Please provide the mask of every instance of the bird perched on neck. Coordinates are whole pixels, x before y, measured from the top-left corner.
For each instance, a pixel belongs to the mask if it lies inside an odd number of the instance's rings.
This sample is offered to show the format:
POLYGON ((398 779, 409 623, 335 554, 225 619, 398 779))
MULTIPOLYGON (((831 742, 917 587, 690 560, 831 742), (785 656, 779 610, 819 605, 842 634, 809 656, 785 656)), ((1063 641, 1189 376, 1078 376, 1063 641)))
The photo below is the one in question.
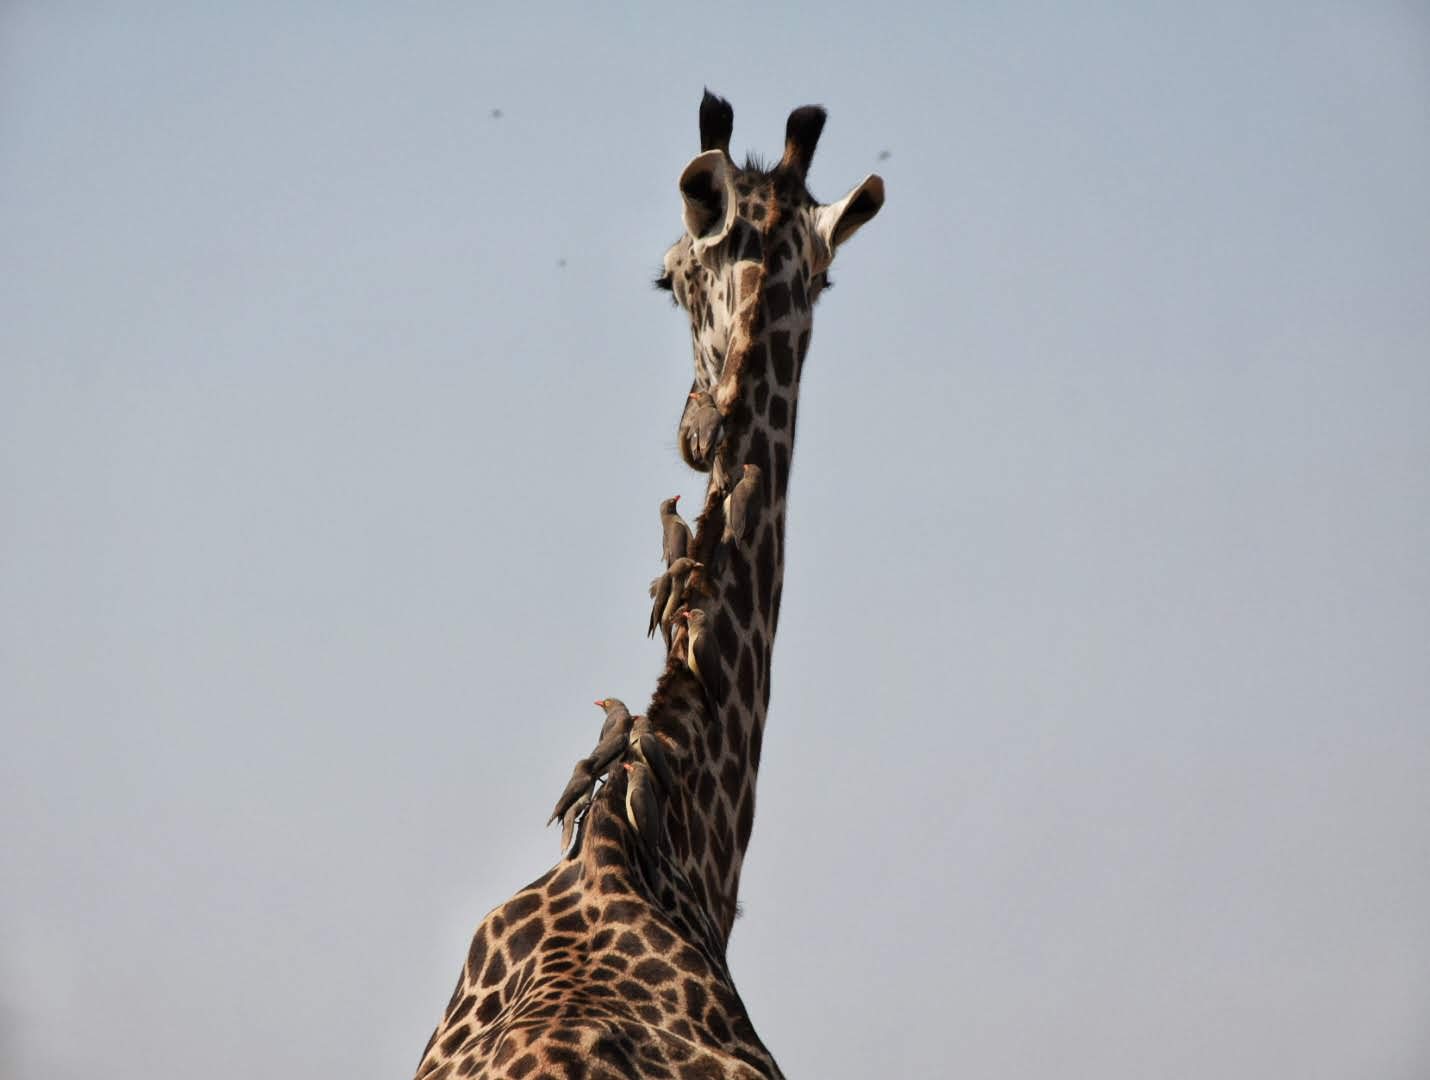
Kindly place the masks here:
POLYGON ((629 745, 639 760, 650 768, 661 792, 667 794, 674 790, 674 776, 660 740, 655 734, 651 722, 647 716, 642 715, 634 718, 629 735, 629 745))
POLYGON ((748 542, 756 517, 753 501, 760 488, 762 473, 758 466, 748 463, 743 466, 741 477, 723 503, 725 524, 722 539, 723 543, 737 542, 743 544, 748 542))
POLYGON ((605 711, 605 716, 598 741, 602 741, 614 730, 618 728, 623 731, 629 728, 631 721, 631 715, 625 703, 619 699, 609 698, 595 700, 594 704, 605 711))
POLYGON ((641 762, 628 762, 623 765, 627 773, 626 801, 625 805, 627 820, 637 834, 639 858, 648 881, 654 883, 664 829, 663 798, 656 789, 649 769, 641 762))
POLYGON ((648 637, 653 636, 657 626, 661 628, 667 650, 671 643, 670 623, 683 601, 690 575, 695 571, 703 568, 702 564, 687 556, 675 560, 666 572, 651 582, 650 592, 653 602, 648 627, 648 637))
POLYGON ((679 430, 679 444, 682 457, 689 466, 698 471, 710 471, 714 460, 714 454, 723 433, 723 417, 709 392, 704 389, 689 393, 679 430))
POLYGON ((722 696, 722 668, 717 644, 707 626, 708 618, 702 609, 688 609, 681 614, 688 620, 688 632, 686 658, 687 665, 700 681, 705 690, 707 699, 713 713, 718 715, 718 704, 722 696))
POLYGON ((668 568, 677 560, 687 555, 692 541, 690 528, 677 512, 677 506, 680 496, 676 495, 662 501, 660 505, 660 514, 663 536, 663 549, 662 553, 665 564, 668 568))

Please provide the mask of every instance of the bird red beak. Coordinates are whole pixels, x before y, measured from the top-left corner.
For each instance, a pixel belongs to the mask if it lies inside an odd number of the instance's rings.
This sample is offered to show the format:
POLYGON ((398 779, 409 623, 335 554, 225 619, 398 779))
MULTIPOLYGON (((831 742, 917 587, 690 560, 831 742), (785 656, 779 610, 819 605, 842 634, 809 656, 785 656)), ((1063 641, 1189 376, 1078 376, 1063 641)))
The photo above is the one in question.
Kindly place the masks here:
POLYGON ((603 700, 595 700, 594 703, 596 706, 604 709, 604 704, 603 700))
POLYGON ((678 504, 679 498, 682 496, 678 495, 677 494, 674 498, 674 502, 678 504))

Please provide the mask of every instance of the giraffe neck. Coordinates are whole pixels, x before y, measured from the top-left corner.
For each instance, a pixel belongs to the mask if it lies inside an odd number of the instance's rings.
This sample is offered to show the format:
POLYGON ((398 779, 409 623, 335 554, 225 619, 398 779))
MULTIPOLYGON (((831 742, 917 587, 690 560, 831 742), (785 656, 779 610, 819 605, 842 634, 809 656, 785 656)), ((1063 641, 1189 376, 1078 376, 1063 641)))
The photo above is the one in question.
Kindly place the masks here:
MULTIPOLYGON (((792 263, 785 274, 767 276, 748 348, 742 349, 735 384, 729 384, 726 437, 710 482, 696 532, 695 549, 708 571, 699 604, 707 613, 707 632, 713 634, 722 665, 722 691, 713 713, 700 684, 685 665, 679 640, 649 709, 652 722, 675 743, 682 790, 667 809, 672 852, 725 940, 736 916, 740 870, 753 826, 756 781, 771 685, 772 657, 783 583, 786 495, 792 459, 799 378, 810 332, 807 307, 791 303, 791 276, 799 281, 800 268, 792 263), (727 487, 748 463, 760 467, 762 479, 747 543, 721 543, 727 487)), ((794 290, 803 301, 805 282, 794 290)))

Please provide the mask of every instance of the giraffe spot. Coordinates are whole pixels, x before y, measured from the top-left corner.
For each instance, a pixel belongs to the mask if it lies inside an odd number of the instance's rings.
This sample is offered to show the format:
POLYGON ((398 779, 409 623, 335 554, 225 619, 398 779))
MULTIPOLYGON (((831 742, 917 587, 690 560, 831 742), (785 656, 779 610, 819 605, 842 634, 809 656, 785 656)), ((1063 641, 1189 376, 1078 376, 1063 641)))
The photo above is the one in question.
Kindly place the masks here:
POLYGON ((690 841, 690 855, 697 862, 704 858, 706 847, 705 830, 701 826, 692 827, 689 833, 690 841))
POLYGON ((746 351, 741 365, 743 372, 752 375, 757 378, 763 378, 768 368, 768 351, 764 341, 757 341, 750 345, 746 351))
POLYGON ((790 348, 790 335, 786 333, 774 333, 769 336, 769 352, 772 370, 779 385, 788 387, 794 378, 795 360, 790 348))
POLYGON ((743 774, 739 762, 733 758, 729 758, 722 769, 721 784, 732 804, 739 798, 743 784, 743 774))
POLYGON ((791 282, 791 298, 794 309, 800 312, 807 311, 809 307, 803 273, 796 273, 791 282))
POLYGON ((674 943, 675 937, 661 926, 653 922, 648 922, 643 929, 649 946, 655 951, 665 953, 674 943))
POLYGON ((774 447, 774 471, 772 496, 784 497, 787 490, 790 466, 789 452, 785 445, 779 444, 774 447))
POLYGON ((650 957, 637 964, 632 973, 634 977, 649 985, 657 985, 672 980, 676 973, 674 968, 664 961, 654 957, 650 957))
MULTIPOLYGON (((783 430, 788 426, 789 412, 787 402, 783 397, 775 396, 769 403, 768 416, 770 424, 776 430, 783 430)), ((783 447, 776 445, 776 452, 777 458, 783 447)))
POLYGON ((547 892, 548 896, 554 897, 565 893, 575 885, 580 875, 580 862, 571 862, 551 879, 547 886, 547 892))
POLYGON ((577 933, 583 931, 586 926, 586 921, 581 912, 575 911, 555 919, 552 924, 554 930, 565 933, 577 933))
POLYGON ((709 769, 702 771, 698 786, 697 793, 701 805, 707 807, 715 800, 715 778, 709 769))
POLYGON ((606 918, 620 925, 629 925, 637 923, 645 912, 645 907, 641 904, 627 900, 610 903, 606 909, 606 918))
POLYGON ((713 760, 719 757, 723 748, 723 729, 717 717, 712 716, 706 728, 706 747, 709 757, 713 760))
POLYGON ((455 1029, 441 1044, 442 1052, 449 1056, 456 1052, 466 1040, 470 1033, 470 1025, 462 1024, 455 1029))
POLYGON ((616 990, 623 994, 628 1000, 635 1002, 648 1002, 652 1000, 652 994, 644 985, 631 979, 626 979, 616 984, 616 990))
POLYGON ((705 1010, 708 1000, 708 996, 703 986, 696 980, 687 978, 683 984, 685 994, 686 1010, 690 1015, 698 1016, 705 1010))
POLYGON ((726 610, 722 608, 717 613, 715 628, 715 635, 719 648, 719 655, 723 667, 731 667, 739 646, 739 641, 737 631, 726 610))
POLYGON ((638 956, 645 952, 645 945, 634 932, 626 931, 616 940, 616 948, 627 955, 638 956))
POLYGON ((737 692, 740 701, 744 703, 752 703, 754 699, 754 660, 748 644, 741 649, 736 678, 737 692))
POLYGON ((732 724, 729 738, 731 753, 738 759, 745 762, 748 758, 748 743, 747 728, 743 715, 738 723, 732 724))
POLYGON ((472 994, 468 994, 460 1000, 460 1004, 450 1010, 447 1019, 448 1023, 459 1020, 474 1008, 476 1001, 476 996, 472 994))
POLYGON ((773 538, 771 529, 765 528, 762 532, 761 541, 756 553, 756 560, 759 595, 758 600, 761 610, 769 610, 771 604, 775 566, 773 538))
POLYGON ((750 743, 750 765, 752 769, 757 769, 761 756, 762 750, 763 724, 757 721, 751 734, 750 743))
MULTIPOLYGON (((593 948, 597 951, 602 951, 608 949, 614 941, 615 936, 615 932, 610 926, 600 930, 593 936, 592 943, 593 948)), ((595 916, 591 921, 596 921, 600 916, 595 916)))
MULTIPOLYGON (((580 892, 572 892, 552 900, 547 908, 551 914, 559 914, 579 905, 582 899, 580 892)), ((579 869, 579 863, 571 864, 579 869)))
POLYGON ((723 1016, 713 1007, 706 1014, 706 1026, 717 1041, 723 1044, 727 1044, 733 1041, 733 1035, 723 1016))
POLYGON ((767 286, 764 295, 764 305, 767 317, 770 322, 776 322, 789 312, 791 305, 791 296, 789 286, 782 282, 776 282, 767 286))
POLYGON ((599 890, 603 895, 618 895, 625 892, 625 886, 619 875, 615 873, 611 873, 601 876, 599 890))
POLYGON ((678 860, 689 853, 689 839, 687 826, 683 814, 675 816, 667 816, 667 833, 672 851, 678 860))
POLYGON ((608 869, 625 865, 622 851, 613 845, 602 844, 597 846, 595 854, 595 859, 597 866, 608 869))
POLYGON ((767 211, 765 205, 756 202, 751 208, 750 215, 751 219, 756 222, 761 222, 765 219, 767 211))
POLYGON ((739 552, 732 552, 733 557, 729 560, 731 574, 729 584, 722 598, 728 604, 735 619, 741 625, 748 625, 753 615, 754 601, 754 593, 749 561, 739 552))
POLYGON ((538 909, 542 902, 540 897, 531 894, 527 894, 516 898, 506 905, 504 912, 509 919, 514 923, 524 918, 538 909))
POLYGON ((754 800, 753 789, 747 789, 741 799, 737 814, 736 837, 738 847, 743 850, 747 847, 752 833, 754 800))
POLYGON ((749 229, 746 233, 738 258, 743 261, 760 262, 763 257, 763 242, 761 234, 756 229, 749 229))
POLYGON ((481 980, 481 986, 497 986, 506 976, 506 964, 500 949, 492 952, 481 980))
POLYGON ((570 1028, 562 1027, 556 1027, 551 1029, 546 1033, 548 1037, 558 1042, 574 1044, 580 1042, 580 1036, 578 1032, 570 1028))
POLYGON ((496 991, 492 991, 484 996, 477 1008, 475 1015, 476 1020, 483 1025, 488 1024, 499 1014, 501 1008, 500 993, 496 991))
MULTIPOLYGON (((683 945, 672 958, 677 967, 688 973, 696 974, 705 973, 707 964, 697 949, 689 945, 683 945)), ((687 992, 693 982, 686 980, 687 992)))
POLYGON ((782 582, 775 587, 771 608, 771 613, 770 626, 772 635, 777 632, 778 621, 782 596, 782 582))

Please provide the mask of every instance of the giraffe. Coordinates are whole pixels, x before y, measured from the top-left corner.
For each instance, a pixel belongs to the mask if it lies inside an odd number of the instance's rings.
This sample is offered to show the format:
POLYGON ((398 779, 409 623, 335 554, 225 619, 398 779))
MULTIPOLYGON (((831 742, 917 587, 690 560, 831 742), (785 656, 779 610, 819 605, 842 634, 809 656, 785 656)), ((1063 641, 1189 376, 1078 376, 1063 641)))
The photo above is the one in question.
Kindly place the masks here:
POLYGON ((653 696, 630 741, 578 804, 585 809, 558 864, 486 916, 475 932, 451 999, 419 1062, 417 1080, 452 1077, 729 1078, 779 1077, 783 1074, 753 1028, 726 964, 726 947, 736 916, 741 866, 753 826, 756 781, 771 685, 771 658, 782 593, 786 503, 799 387, 817 301, 836 251, 884 204, 884 181, 871 174, 835 203, 821 205, 809 194, 805 179, 826 118, 823 108, 805 105, 788 115, 783 156, 771 169, 751 158, 739 167, 729 155, 734 110, 707 90, 699 110, 701 151, 679 175, 685 231, 666 253, 657 283, 690 318, 695 376, 681 421, 682 440, 693 409, 718 408, 718 442, 704 459, 681 450, 688 463, 710 474, 690 553, 694 559, 653 696), (737 531, 725 528, 734 482, 745 477, 737 531), (691 623, 703 629, 693 647, 691 623))

